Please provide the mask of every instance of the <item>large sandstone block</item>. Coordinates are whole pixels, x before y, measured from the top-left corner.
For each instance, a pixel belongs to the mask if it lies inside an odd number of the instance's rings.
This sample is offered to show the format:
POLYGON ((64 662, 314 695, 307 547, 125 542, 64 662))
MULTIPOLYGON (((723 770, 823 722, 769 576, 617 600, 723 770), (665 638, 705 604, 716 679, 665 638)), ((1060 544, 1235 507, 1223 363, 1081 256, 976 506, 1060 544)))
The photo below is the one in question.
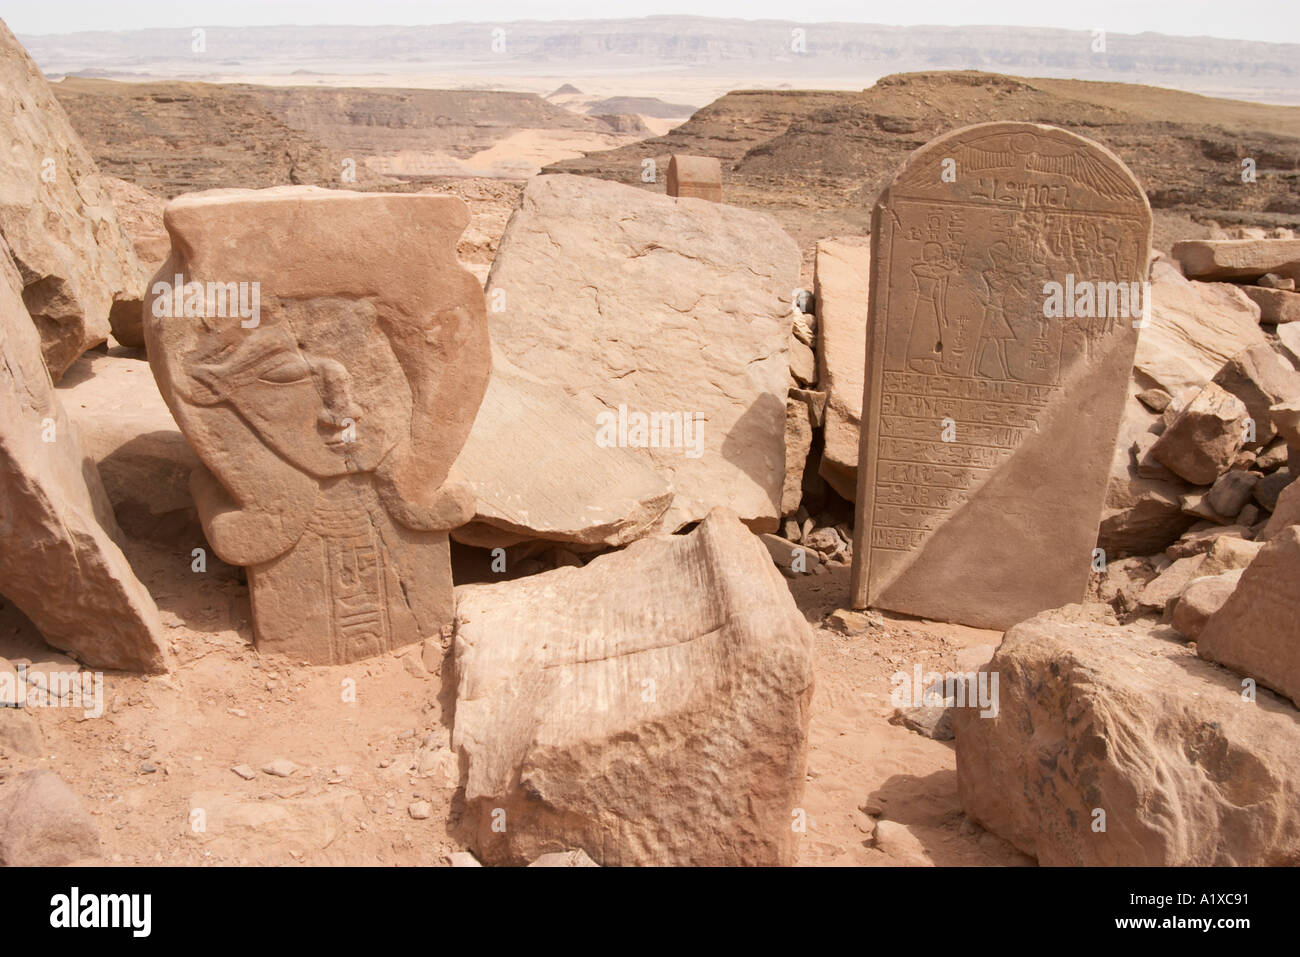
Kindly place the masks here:
POLYGON ((819 387, 828 393, 824 429, 824 449, 819 470, 823 478, 841 495, 851 501, 856 499, 866 345, 870 243, 866 236, 819 241, 816 251, 814 285, 817 314, 817 354, 819 387))
POLYGON ((695 198, 716 202, 722 202, 721 169, 720 159, 714 157, 673 154, 670 159, 667 178, 667 196, 695 198))
POLYGON ((21 282, 0 239, 0 591, 28 616, 49 644, 72 653, 86 666, 148 672, 164 672, 169 662, 156 606, 114 540, 119 532, 93 460, 84 453, 79 436, 55 392, 41 354, 40 338, 20 298, 21 282))
POLYGON ((793 863, 797 849, 791 814, 803 791, 812 673, 812 634, 763 545, 729 511, 716 509, 689 535, 645 539, 579 568, 563 568, 511 582, 458 588, 457 693, 453 742, 466 768, 466 817, 476 855, 487 863, 525 863, 546 852, 581 848, 601 865, 668 864, 727 865, 793 863))
POLYGON ((643 536, 657 525, 674 498, 669 481, 636 449, 598 446, 593 440, 594 423, 606 407, 589 395, 570 395, 557 384, 540 381, 516 368, 497 352, 494 356, 491 379, 466 444, 451 470, 451 480, 463 482, 473 491, 476 511, 473 522, 452 532, 457 542, 494 549, 533 539, 588 545, 622 545, 643 536))
POLYGON ((137 309, 145 275, 121 228, 111 200, 93 162, 41 72, 4 23, 0 22, 0 137, 6 146, 0 152, 0 230, 21 278, 21 297, 40 334, 42 354, 55 382, 80 354, 107 338, 109 314, 115 299, 134 300, 137 309))
POLYGON ((883 193, 873 212, 867 363, 853 561, 853 606, 870 606, 984 627, 1004 627, 1040 610, 1083 599, 1133 359, 1149 250, 1151 213, 1143 192, 1118 157, 1096 144, 1058 128, 995 122, 948 133, 914 153, 883 193), (942 175, 949 159, 956 163, 956 178, 942 175))
POLYGON ((1140 333, 1133 368, 1143 377, 1175 397, 1190 387, 1200 388, 1216 374, 1225 362, 1245 349, 1268 343, 1259 326, 1259 308, 1237 287, 1221 283, 1188 282, 1169 262, 1157 261, 1150 267, 1151 311, 1140 333))
POLYGON ((785 462, 783 452, 792 292, 798 284, 799 252, 793 241, 766 215, 719 204, 683 201, 614 183, 564 174, 531 179, 502 239, 487 285, 489 299, 504 309, 490 313, 493 343, 504 357, 529 375, 599 401, 613 420, 590 422, 592 441, 602 448, 634 448, 673 484, 675 497, 662 522, 670 531, 702 517, 715 505, 728 506, 759 531, 776 529, 785 462))
POLYGON ((1232 240, 1193 240, 1177 242, 1172 246, 1171 255, 1182 265, 1183 271, 1188 277, 1202 279, 1254 279, 1269 273, 1294 278, 1300 271, 1300 239, 1236 239, 1232 240))
POLYGON ((998 676, 998 716, 984 719, 973 709, 958 709, 954 719, 959 794, 967 814, 1044 865, 1292 865, 1300 863, 1300 722, 1292 705, 1260 690, 1255 701, 1243 700, 1241 677, 1202 661, 1166 627, 1137 625, 1120 628, 1082 620, 1064 621, 1049 613, 1010 629, 987 669, 998 676))
POLYGON ((1272 537, 1245 570, 1237 587, 1218 611, 1209 618, 1197 639, 1197 653, 1202 657, 1219 663, 1284 695, 1300 706, 1300 526, 1292 525, 1272 537))
POLYGON ((1300 376, 1270 344, 1259 343, 1232 357, 1215 375, 1212 381, 1241 400, 1254 423, 1255 441, 1246 443, 1250 447, 1267 445, 1277 433, 1270 416, 1270 407, 1300 398, 1300 376))
POLYGON ((312 663, 345 663, 422 640, 450 625, 454 608, 447 532, 471 519, 474 507, 467 489, 445 480, 468 435, 489 379, 490 353, 482 290, 456 259, 456 241, 469 219, 461 200, 443 195, 364 194, 307 187, 279 187, 265 190, 220 190, 179 197, 164 212, 173 254, 155 278, 145 310, 145 335, 150 364, 165 401, 202 463, 190 483, 207 538, 223 561, 247 567, 258 648, 312 663))

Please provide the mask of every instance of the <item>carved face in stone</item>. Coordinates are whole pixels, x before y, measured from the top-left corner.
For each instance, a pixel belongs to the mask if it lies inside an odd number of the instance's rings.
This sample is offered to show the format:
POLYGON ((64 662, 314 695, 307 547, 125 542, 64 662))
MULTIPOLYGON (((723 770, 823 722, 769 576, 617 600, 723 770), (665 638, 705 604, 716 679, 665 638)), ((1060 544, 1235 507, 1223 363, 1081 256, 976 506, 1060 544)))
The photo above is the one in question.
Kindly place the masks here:
MULTIPOLYGON (((230 328, 209 331, 187 364, 194 386, 190 395, 200 404, 228 403, 263 442, 298 469, 319 479, 374 470, 396 442, 386 420, 388 409, 368 408, 359 400, 353 374, 340 358, 319 354, 301 346, 288 324, 280 321, 254 329, 230 328)), ((398 393, 408 390, 394 360, 391 375, 385 377, 388 389, 398 393)))

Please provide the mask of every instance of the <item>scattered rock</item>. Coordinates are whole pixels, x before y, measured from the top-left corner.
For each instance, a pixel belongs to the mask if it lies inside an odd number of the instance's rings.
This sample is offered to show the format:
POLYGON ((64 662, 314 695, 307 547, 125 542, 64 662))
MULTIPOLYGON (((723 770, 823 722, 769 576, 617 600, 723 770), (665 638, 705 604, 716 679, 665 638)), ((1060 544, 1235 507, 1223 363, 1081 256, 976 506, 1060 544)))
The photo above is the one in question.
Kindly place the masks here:
POLYGON ((251 766, 245 764, 241 764, 231 768, 231 771, 244 780, 252 780, 256 777, 256 773, 251 766))
POLYGON ((19 772, 0 783, 0 866, 41 867, 61 866, 98 857, 100 850, 97 826, 76 795, 58 775, 46 768, 19 772))
POLYGON ((1243 573, 1243 568, 1194 579, 1179 597, 1173 611, 1172 622, 1174 628, 1189 641, 1197 641, 1206 623, 1226 602, 1237 586, 1243 573))
POLYGON ((1151 454, 1174 473, 1194 484, 1209 485, 1229 468, 1243 443, 1243 424, 1248 414, 1245 404, 1214 382, 1205 387, 1162 434, 1152 447, 1151 454))
POLYGON ((426 801, 417 801, 412 803, 408 807, 408 814, 414 820, 427 820, 432 814, 432 806, 430 802, 426 801))
POLYGON ((1240 239, 1236 240, 1188 240, 1174 243, 1170 253, 1182 266, 1184 274, 1191 278, 1214 279, 1257 279, 1268 273, 1290 276, 1295 269, 1300 268, 1300 239, 1240 239))
POLYGON ((1300 320, 1300 293, 1273 288, 1265 288, 1258 286, 1242 285, 1241 289, 1260 309, 1260 322, 1268 324, 1282 324, 1300 320))
POLYGON ((481 863, 474 857, 472 853, 465 851, 449 853, 445 859, 448 865, 452 867, 482 867, 481 863))
POLYGON ((600 866, 588 856, 584 850, 579 849, 572 851, 554 852, 543 854, 527 866, 531 867, 596 867, 600 866))
POLYGON ((272 761, 262 767, 263 773, 273 776, 280 777, 289 777, 300 769, 298 765, 290 760, 281 758, 272 761))

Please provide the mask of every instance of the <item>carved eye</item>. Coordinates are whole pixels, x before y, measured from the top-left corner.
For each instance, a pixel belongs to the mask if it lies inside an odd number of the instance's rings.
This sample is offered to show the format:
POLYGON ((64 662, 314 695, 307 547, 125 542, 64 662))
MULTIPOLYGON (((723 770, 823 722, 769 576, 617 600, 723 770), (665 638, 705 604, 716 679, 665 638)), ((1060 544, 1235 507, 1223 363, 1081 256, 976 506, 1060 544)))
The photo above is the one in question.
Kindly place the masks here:
POLYGON ((274 384, 289 384, 306 380, 310 375, 310 370, 304 359, 300 356, 288 353, 282 353, 266 365, 260 372, 258 376, 259 381, 274 384))

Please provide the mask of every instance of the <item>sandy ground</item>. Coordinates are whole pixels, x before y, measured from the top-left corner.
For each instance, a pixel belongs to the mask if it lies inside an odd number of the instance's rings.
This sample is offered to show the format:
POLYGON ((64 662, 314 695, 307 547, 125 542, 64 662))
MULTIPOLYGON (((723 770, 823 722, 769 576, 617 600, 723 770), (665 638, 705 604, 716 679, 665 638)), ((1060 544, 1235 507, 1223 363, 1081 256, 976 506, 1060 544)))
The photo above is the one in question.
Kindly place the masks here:
MULTIPOLYGON (((73 707, 0 710, 0 742, 30 739, 33 727, 40 745, 24 755, 0 748, 0 774, 16 768, 49 767, 67 781, 100 825, 104 862, 119 864, 361 864, 436 865, 465 844, 458 832, 455 760, 447 749, 454 695, 440 643, 349 666, 313 667, 258 653, 252 645, 248 591, 234 570, 212 561, 201 579, 193 570, 186 542, 169 549, 136 542, 128 545, 129 558, 157 600, 180 665, 172 675, 148 678, 112 673, 104 676, 104 715, 94 718, 73 707), (262 768, 280 759, 298 766, 287 778, 267 774, 262 768), (425 800, 430 806, 427 819, 413 819, 410 806, 425 800), (241 765, 251 769, 251 780, 231 770, 241 765)), ((813 865, 1029 864, 1006 843, 966 821, 957 799, 954 748, 889 723, 889 675, 914 663, 944 671, 958 648, 998 641, 996 633, 894 617, 862 634, 848 637, 821 625, 848 593, 847 566, 792 582, 792 592, 816 631, 816 673, 804 807, 808 820, 799 863, 813 865), (872 837, 877 819, 903 824, 878 843, 872 837)), ((22 614, 7 603, 0 611, 0 656, 38 668, 73 667, 46 647, 22 614)))

